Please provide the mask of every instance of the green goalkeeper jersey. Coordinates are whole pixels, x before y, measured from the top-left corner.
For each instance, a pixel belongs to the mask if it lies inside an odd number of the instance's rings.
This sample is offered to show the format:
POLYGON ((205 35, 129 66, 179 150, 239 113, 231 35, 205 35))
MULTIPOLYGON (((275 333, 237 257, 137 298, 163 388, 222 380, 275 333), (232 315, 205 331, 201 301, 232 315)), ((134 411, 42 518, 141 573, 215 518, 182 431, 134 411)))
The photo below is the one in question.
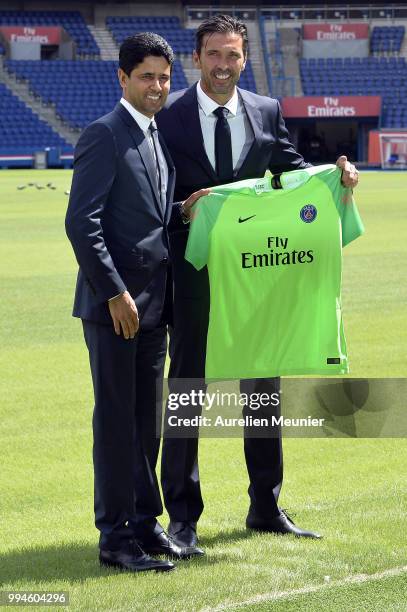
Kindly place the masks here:
POLYGON ((206 360, 206 379, 260 378, 282 375, 327 374, 344 374, 348 372, 348 359, 342 319, 341 298, 342 247, 361 235, 364 229, 350 190, 341 185, 341 172, 335 165, 325 165, 285 173, 280 176, 281 188, 273 189, 271 177, 246 180, 213 188, 212 192, 198 201, 194 208, 185 258, 198 270, 207 265, 210 283, 210 311, 206 360))

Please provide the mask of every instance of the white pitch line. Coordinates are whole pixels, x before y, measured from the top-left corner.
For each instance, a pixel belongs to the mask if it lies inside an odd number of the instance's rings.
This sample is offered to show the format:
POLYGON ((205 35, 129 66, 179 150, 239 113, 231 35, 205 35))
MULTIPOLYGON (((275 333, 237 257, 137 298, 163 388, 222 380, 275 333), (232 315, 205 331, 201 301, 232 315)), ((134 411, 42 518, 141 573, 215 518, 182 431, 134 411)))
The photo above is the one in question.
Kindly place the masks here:
POLYGON ((349 576, 342 579, 292 590, 288 591, 278 591, 260 594, 254 596, 247 600, 239 602, 226 602, 213 607, 206 607, 201 609, 200 612, 220 612, 224 610, 243 608, 250 605, 259 604, 269 601, 271 602, 292 597, 299 595, 305 595, 349 584, 361 584, 361 583, 378 581, 386 578, 398 576, 407 573, 407 566, 403 566, 385 570, 374 574, 358 574, 349 576))

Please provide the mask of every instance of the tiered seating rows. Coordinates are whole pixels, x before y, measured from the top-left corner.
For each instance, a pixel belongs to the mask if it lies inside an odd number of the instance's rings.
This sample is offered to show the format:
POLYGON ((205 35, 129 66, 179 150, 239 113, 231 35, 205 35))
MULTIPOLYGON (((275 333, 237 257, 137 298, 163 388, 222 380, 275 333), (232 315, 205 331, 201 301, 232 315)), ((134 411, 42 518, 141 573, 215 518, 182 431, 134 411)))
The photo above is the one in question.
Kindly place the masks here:
POLYGON ((401 48, 405 34, 405 30, 404 26, 375 26, 371 32, 370 43, 371 52, 399 52, 401 48))
MULTIPOLYGON (((8 70, 15 73, 18 77, 28 80, 33 93, 41 98, 47 103, 55 104, 57 112, 61 118, 75 128, 82 128, 102 115, 111 111, 121 96, 122 91, 119 85, 117 75, 117 62, 90 60, 77 62, 73 61, 9 61, 5 63, 8 70)), ((172 75, 172 90, 181 89, 188 86, 181 64, 176 60, 172 75)))
POLYGON ((122 43, 125 38, 139 32, 152 31, 164 37, 172 47, 175 53, 184 54, 190 54, 194 48, 195 40, 195 30, 182 28, 177 17, 107 17, 106 24, 118 46, 122 43))
MULTIPOLYGON (((15 73, 18 77, 29 81, 30 89, 36 96, 41 97, 44 102, 55 105, 58 115, 73 128, 82 128, 92 121, 104 114, 110 112, 117 102, 121 95, 121 89, 118 83, 116 62, 92 60, 74 61, 63 60, 53 61, 18 61, 8 60, 5 65, 9 71, 15 73)), ((171 90, 174 91, 188 87, 181 63, 177 59, 173 67, 171 83, 171 90)), ((240 85, 244 87, 255 91, 254 77, 250 63, 243 74, 240 85)))
POLYGON ((69 147, 70 145, 46 123, 42 120, 3 84, 0 84, 0 138, 1 148, 24 146, 29 146, 34 149, 55 146, 69 147))
POLYGON ((378 95, 382 97, 383 109, 382 123, 384 127, 407 127, 407 65, 405 59, 396 57, 384 58, 369 57, 369 58, 301 60, 300 65, 302 84, 304 95, 378 95))

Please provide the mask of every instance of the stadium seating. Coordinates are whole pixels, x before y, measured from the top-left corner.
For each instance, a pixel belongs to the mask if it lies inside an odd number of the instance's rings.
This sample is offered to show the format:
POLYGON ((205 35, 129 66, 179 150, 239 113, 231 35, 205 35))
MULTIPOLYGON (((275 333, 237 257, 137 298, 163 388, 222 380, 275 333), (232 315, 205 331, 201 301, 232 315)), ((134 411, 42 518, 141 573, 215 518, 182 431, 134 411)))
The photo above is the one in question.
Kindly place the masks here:
POLYGON ((405 33, 405 29, 404 26, 375 26, 371 32, 370 43, 371 53, 379 52, 400 52, 405 33))
MULTIPOLYGON (((57 114, 72 127, 78 129, 82 128, 92 121, 104 114, 111 111, 121 96, 121 89, 118 83, 116 62, 92 60, 73 61, 65 60, 48 61, 8 60, 4 63, 8 71, 14 73, 19 78, 27 80, 31 91, 46 103, 55 105, 57 114)), ((176 59, 173 69, 171 84, 171 92, 188 87, 181 63, 176 59)), ((249 62, 239 84, 243 87, 252 91, 257 91, 251 66, 249 62)))
POLYGON ((125 38, 138 32, 152 31, 164 37, 172 47, 175 53, 180 54, 191 54, 194 47, 195 37, 195 30, 182 28, 180 24, 179 17, 106 17, 106 24, 118 46, 122 43, 125 38))
POLYGON ((257 94, 257 89, 254 75, 252 65, 249 59, 246 64, 245 70, 242 72, 241 77, 238 84, 240 87, 250 91, 257 94))
POLYGON ((19 147, 31 147, 34 152, 37 148, 42 149, 45 147, 70 147, 70 145, 61 137, 47 124, 43 121, 2 83, 0 83, 0 136, 1 150, 4 151, 8 148, 14 150, 19 147))
MULTIPOLYGON (((120 45, 126 37, 139 32, 152 31, 164 37, 172 47, 175 53, 192 55, 192 51, 195 47, 195 30, 182 28, 178 17, 106 17, 106 24, 117 44, 120 45)), ((239 83, 241 87, 256 93, 256 85, 252 68, 249 60, 246 69, 243 73, 239 83)), ((172 85, 172 91, 180 88, 172 85)))
MULTIPOLYGON (((52 104, 63 121, 75 129, 81 129, 94 119, 110 111, 116 104, 121 94, 117 78, 117 62, 100 61, 100 52, 80 12, 76 11, 28 11, 2 10, 0 14, 0 25, 59 25, 65 28, 77 45, 77 50, 82 59, 78 61, 57 60, 43 61, 18 61, 6 60, 4 64, 8 70, 29 83, 30 90, 47 104, 52 104), (91 55, 94 59, 85 59, 91 55)), ((300 71, 304 95, 332 95, 336 96, 355 95, 380 95, 382 99, 381 127, 407 128, 407 64, 404 57, 399 57, 405 34, 405 26, 373 26, 370 38, 371 56, 366 58, 333 58, 300 60, 300 71)), ((70 146, 3 86, 0 91, 0 135, 3 145, 20 143, 34 146, 70 146), (17 120, 13 126, 4 119, 12 106, 12 113, 17 112, 17 120)), ((112 17, 106 17, 106 26, 119 46, 126 36, 143 31, 153 31, 162 35, 171 45, 177 55, 190 55, 195 45, 195 30, 184 28, 178 17, 112 17)), ((178 58, 173 68, 171 92, 188 87, 181 62, 178 58)), ((238 85, 250 91, 257 91, 252 65, 249 60, 238 85)), ((0 57, 6 52, 0 43, 0 57)))
POLYGON ((75 42, 77 46, 77 51, 79 55, 89 56, 100 56, 100 51, 80 12, 76 11, 10 11, 0 11, 0 25, 8 26, 13 25, 25 26, 29 25, 36 26, 62 26, 75 42))
MULTIPOLYGON (((9 71, 14 73, 19 77, 29 81, 31 91, 46 103, 55 105, 57 114, 72 127, 80 129, 102 115, 111 111, 121 96, 121 90, 117 77, 117 63, 113 62, 93 60, 73 61, 64 60, 50 61, 18 61, 8 60, 5 65, 9 71)), ((171 87, 173 91, 188 86, 181 64, 176 60, 173 70, 171 87)))
POLYGON ((407 66, 405 57, 386 57, 318 59, 300 59, 300 70, 304 95, 344 95, 382 95, 382 127, 407 127, 407 66))

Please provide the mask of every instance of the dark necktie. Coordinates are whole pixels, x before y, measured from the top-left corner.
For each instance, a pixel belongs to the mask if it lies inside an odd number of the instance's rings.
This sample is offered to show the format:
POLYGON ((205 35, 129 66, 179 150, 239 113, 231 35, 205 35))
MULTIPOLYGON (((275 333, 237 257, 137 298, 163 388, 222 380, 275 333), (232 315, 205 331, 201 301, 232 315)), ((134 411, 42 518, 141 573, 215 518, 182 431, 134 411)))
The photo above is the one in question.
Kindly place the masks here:
POLYGON ((165 172, 165 168, 164 164, 166 163, 162 153, 161 147, 159 144, 158 131, 156 126, 152 121, 149 127, 152 137, 153 144, 155 157, 155 161, 157 173, 157 180, 158 190, 160 195, 160 199, 163 211, 165 210, 166 206, 166 195, 165 172))
POLYGON ((212 112, 218 117, 215 128, 215 150, 216 172, 221 183, 227 183, 233 181, 233 159, 232 152, 231 131, 227 119, 229 110, 220 106, 212 112))

